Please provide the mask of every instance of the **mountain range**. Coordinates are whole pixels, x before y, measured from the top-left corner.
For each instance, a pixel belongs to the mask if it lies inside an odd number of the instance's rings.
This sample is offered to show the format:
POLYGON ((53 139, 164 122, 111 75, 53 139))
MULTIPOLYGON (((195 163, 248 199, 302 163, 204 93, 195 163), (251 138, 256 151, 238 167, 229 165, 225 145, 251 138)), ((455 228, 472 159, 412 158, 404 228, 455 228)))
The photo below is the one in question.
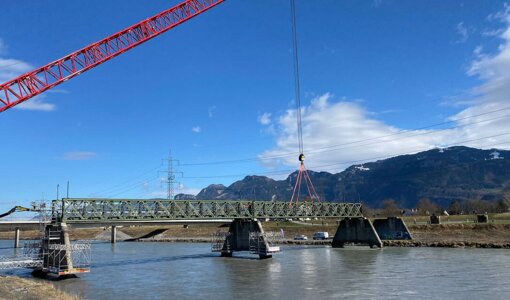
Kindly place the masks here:
MULTIPOLYGON (((351 166, 339 173, 318 172, 308 171, 321 200, 329 202, 362 202, 371 207, 379 207, 384 199, 393 199, 401 207, 412 208, 421 198, 427 198, 436 203, 446 207, 452 200, 482 200, 497 201, 510 192, 510 151, 493 149, 487 150, 459 146, 447 148, 429 150, 415 154, 398 156, 392 158, 351 166)), ((298 171, 292 173, 284 180, 276 180, 263 176, 247 176, 243 179, 235 182, 228 187, 221 184, 213 184, 203 189, 196 195, 178 194, 175 199, 220 200, 290 200, 298 171)), ((306 194, 306 190, 302 188, 301 195, 306 194)))

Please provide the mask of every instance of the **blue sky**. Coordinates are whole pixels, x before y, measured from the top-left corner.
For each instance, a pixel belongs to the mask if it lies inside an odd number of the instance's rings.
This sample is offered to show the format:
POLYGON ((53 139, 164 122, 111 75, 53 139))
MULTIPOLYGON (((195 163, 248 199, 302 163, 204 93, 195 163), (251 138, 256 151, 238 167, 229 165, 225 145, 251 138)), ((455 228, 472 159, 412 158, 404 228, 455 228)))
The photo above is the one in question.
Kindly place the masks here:
MULTIPOLYGON (((71 197, 124 197, 139 198, 163 196, 161 159, 166 157, 169 149, 180 163, 179 192, 195 193, 210 183, 229 184, 253 173, 282 178, 297 166, 297 158, 289 2, 285 0, 236 1, 230 0, 173 30, 61 85, 22 106, 0 114, 0 133, 2 137, 0 152, 0 208, 44 198, 55 198, 55 186, 71 181, 71 197)), ((502 1, 373 1, 297 0, 298 37, 302 87, 305 152, 309 169, 337 172, 352 164, 395 155, 460 144, 486 148, 509 148, 507 133, 510 79, 506 71, 510 65, 510 27, 509 7, 502 1), (443 122, 449 123, 416 131, 405 131, 443 122)), ((74 1, 55 0, 25 1, 4 0, 0 12, 0 82, 45 64, 172 6, 179 1, 148 0, 74 1)))

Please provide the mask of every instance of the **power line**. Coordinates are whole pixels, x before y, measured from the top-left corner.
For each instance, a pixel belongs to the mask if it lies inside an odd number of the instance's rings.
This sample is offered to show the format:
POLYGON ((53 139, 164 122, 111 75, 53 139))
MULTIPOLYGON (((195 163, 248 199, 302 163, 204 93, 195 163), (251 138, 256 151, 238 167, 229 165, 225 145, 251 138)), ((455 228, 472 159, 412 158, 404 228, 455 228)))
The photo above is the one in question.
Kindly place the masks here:
MULTIPOLYGON (((432 134, 436 134, 437 132, 432 131, 428 131, 428 132, 419 133, 412 135, 406 136, 401 138, 383 141, 377 142, 368 143, 359 145, 355 145, 344 147, 337 147, 327 150, 322 150, 310 152, 314 154, 335 151, 343 149, 362 147, 370 146, 376 144, 387 143, 414 137, 428 135, 432 134)), ((461 125, 450 128, 448 129, 454 129, 467 127, 478 124, 504 118, 510 117, 510 115, 507 115, 498 117, 495 118, 487 119, 479 121, 461 125)), ((321 148, 324 149, 326 148, 321 148)))
MULTIPOLYGON (((318 168, 329 167, 337 165, 341 165, 349 163, 354 163, 358 162, 371 161, 378 159, 385 159, 394 157, 399 156, 413 154, 413 153, 425 151, 430 150, 430 148, 415 148, 415 150, 413 151, 403 152, 395 154, 382 156, 363 159, 348 162, 344 162, 324 165, 318 166, 314 166, 314 168, 318 168)), ((473 139, 461 141, 445 145, 445 148, 456 146, 459 146, 467 143, 481 140, 486 139, 508 135, 510 134, 510 132, 505 133, 473 139)), ((486 145, 486 147, 491 146, 495 146, 493 145, 486 145)))
MULTIPOLYGON (((414 135, 405 137, 399 139, 387 140, 368 144, 354 145, 359 143, 400 135, 407 133, 412 133, 416 131, 427 129, 460 121, 481 116, 508 110, 510 109, 510 107, 506 107, 500 109, 454 120, 429 125, 409 130, 404 130, 391 134, 370 138, 350 142, 329 146, 318 148, 316 151, 308 152, 313 154, 326 152, 355 147, 360 147, 382 143, 386 143, 417 136, 433 134, 438 132, 431 131, 422 133, 418 133, 414 135), (343 146, 353 145, 349 147, 343 147, 343 146)), ((253 162, 254 161, 279 159, 293 156, 296 153, 286 153, 282 154, 264 157, 250 158, 245 158, 233 160, 228 160, 208 162, 188 163, 180 164, 180 166, 193 166, 214 165, 229 164, 253 162)), ((505 115, 497 117, 463 124, 448 128, 449 129, 453 129, 467 127, 473 125, 496 120, 499 119, 510 117, 510 115, 505 115)))
MULTIPOLYGON (((479 114, 470 116, 448 121, 441 122, 416 128, 409 130, 401 130, 395 133, 390 134, 356 141, 346 143, 342 144, 325 147, 322 149, 353 144, 358 143, 395 136, 416 131, 424 130, 449 124, 457 123, 460 121, 473 118, 503 111, 510 110, 510 107, 506 107, 499 109, 479 114)), ((488 119, 480 121, 455 126, 454 127, 446 128, 443 130, 449 129, 453 129, 473 124, 477 124, 480 123, 510 116, 510 115, 505 115, 505 116, 492 119, 488 119)), ((331 128, 336 128, 334 127, 328 127, 331 128)))
POLYGON ((109 198, 113 198, 119 195, 125 194, 125 193, 133 190, 137 188, 141 188, 143 183, 156 179, 159 179, 159 176, 152 177, 146 180, 138 182, 116 193, 112 194, 109 195, 109 198))
MULTIPOLYGON (((388 155, 366 158, 362 159, 354 160, 322 165, 317 165, 310 167, 313 169, 319 169, 336 166, 356 163, 376 160, 381 159, 391 158, 393 157, 412 154, 418 152, 430 150, 430 148, 417 148, 413 151, 410 151, 388 155)), ((472 139, 461 141, 456 142, 445 145, 447 147, 458 146, 467 143, 491 138, 498 137, 506 135, 510 135, 510 132, 506 132, 504 133, 472 139)), ((192 179, 199 179, 222 178, 226 178, 239 177, 246 176, 246 174, 229 174, 227 175, 203 176, 186 176, 183 178, 192 179)), ((290 169, 282 169, 282 170, 263 172, 254 173, 253 175, 285 175, 296 170, 290 169)), ((488 145, 485 145, 485 147, 490 147, 510 143, 510 141, 488 145)))
MULTIPOLYGON (((131 178, 118 184, 88 195, 106 194, 115 193, 119 194, 119 192, 124 193, 126 189, 129 190, 139 186, 139 181, 133 184, 132 182, 149 173, 158 169, 160 167, 156 167, 137 176, 131 178)), ((337 145, 338 146, 355 144, 360 142, 374 140, 389 136, 393 136, 406 133, 411 133, 414 131, 421 130, 446 124, 490 114, 510 109, 510 107, 503 108, 483 113, 450 121, 429 125, 408 131, 402 131, 394 134, 356 141, 337 145)), ((261 160, 265 160, 288 157, 290 154, 286 155, 281 155, 263 158, 252 158, 236 160, 222 161, 194 164, 180 164, 181 166, 194 165, 226 164, 261 160)), ((510 115, 506 115, 497 117, 464 124, 452 127, 450 129, 465 127, 481 123, 509 117, 510 115)), ((349 163, 353 163, 375 159, 387 158, 389 156, 384 156, 382 157, 378 157, 360 160, 336 163, 332 165, 318 166, 312 166, 312 168, 326 168, 331 167, 334 165, 340 165, 349 163)), ((227 178, 245 176, 245 174, 237 174, 233 175, 206 176, 184 177, 187 178, 194 178, 198 179, 211 178, 227 178)), ((277 175, 289 173, 295 170, 286 169, 288 170, 282 170, 258 173, 256 174, 267 175, 277 175)), ((392 142, 399 139, 390 140, 373 143, 351 146, 352 147, 358 147, 371 145, 375 144, 392 142)), ((430 134, 436 132, 425 132, 401 138, 402 139, 409 138, 421 135, 430 134)), ((332 146, 328 147, 319 148, 319 150, 311 153, 320 153, 334 150, 319 151, 321 150, 331 149, 332 146)), ((483 139, 491 137, 482 137, 484 138, 460 142, 458 143, 463 143, 483 139)), ((334 149, 335 150, 344 149, 349 147, 334 149)), ((142 179, 147 180, 148 176, 142 179)), ((403 155, 408 153, 403 153, 403 155)))
MULTIPOLYGON (((333 167, 341 165, 354 164, 364 162, 391 158, 423 151, 430 150, 425 148, 417 148, 412 151, 398 153, 394 153, 389 155, 379 156, 367 158, 328 164, 311 166, 314 168, 319 168, 323 170, 329 169, 333 170, 333 167)), ((141 184, 145 182, 154 180, 160 178, 157 176, 149 179, 137 182, 113 194, 109 194, 109 198, 113 198, 120 195, 130 192, 138 188, 142 188, 141 184)), ((227 175, 203 176, 184 176, 185 179, 204 179, 223 178, 244 177, 248 175, 244 174, 229 174, 227 175)), ((460 141, 446 145, 444 146, 449 147, 461 145, 470 142, 502 136, 510 134, 509 132, 499 134, 472 139, 460 141)), ((293 169, 282 169, 280 170, 256 173, 252 175, 287 175, 296 170, 293 169)), ((484 148, 492 147, 501 145, 510 144, 510 140, 501 142, 489 144, 482 146, 484 148)))
POLYGON ((131 186, 132 182, 135 181, 139 181, 139 178, 143 178, 141 177, 147 178, 147 174, 157 171, 156 170, 160 168, 158 167, 151 169, 141 174, 124 181, 118 184, 111 186, 107 188, 94 193, 90 193, 89 196, 92 195, 108 194, 114 192, 118 190, 121 190, 125 188, 125 186, 131 186))

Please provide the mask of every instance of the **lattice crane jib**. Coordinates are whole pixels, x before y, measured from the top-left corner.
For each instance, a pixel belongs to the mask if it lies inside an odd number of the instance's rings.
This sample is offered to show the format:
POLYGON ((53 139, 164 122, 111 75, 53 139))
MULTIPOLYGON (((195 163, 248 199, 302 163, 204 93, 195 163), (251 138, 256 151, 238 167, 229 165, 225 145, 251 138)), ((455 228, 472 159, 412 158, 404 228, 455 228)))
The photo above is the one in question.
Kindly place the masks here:
POLYGON ((58 85, 135 47, 175 27, 225 1, 226 0, 187 0, 175 6, 94 43, 70 54, 4 83, 0 85, 0 113, 19 104, 58 85))

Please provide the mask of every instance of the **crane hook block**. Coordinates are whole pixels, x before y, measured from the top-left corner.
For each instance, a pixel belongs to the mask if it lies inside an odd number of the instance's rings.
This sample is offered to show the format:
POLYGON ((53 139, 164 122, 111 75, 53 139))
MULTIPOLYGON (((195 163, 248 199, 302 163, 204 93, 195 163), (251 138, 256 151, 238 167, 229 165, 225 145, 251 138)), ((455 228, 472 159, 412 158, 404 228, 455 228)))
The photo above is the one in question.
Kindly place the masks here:
POLYGON ((299 161, 302 162, 306 159, 305 158, 304 154, 300 154, 299 157, 299 161))

